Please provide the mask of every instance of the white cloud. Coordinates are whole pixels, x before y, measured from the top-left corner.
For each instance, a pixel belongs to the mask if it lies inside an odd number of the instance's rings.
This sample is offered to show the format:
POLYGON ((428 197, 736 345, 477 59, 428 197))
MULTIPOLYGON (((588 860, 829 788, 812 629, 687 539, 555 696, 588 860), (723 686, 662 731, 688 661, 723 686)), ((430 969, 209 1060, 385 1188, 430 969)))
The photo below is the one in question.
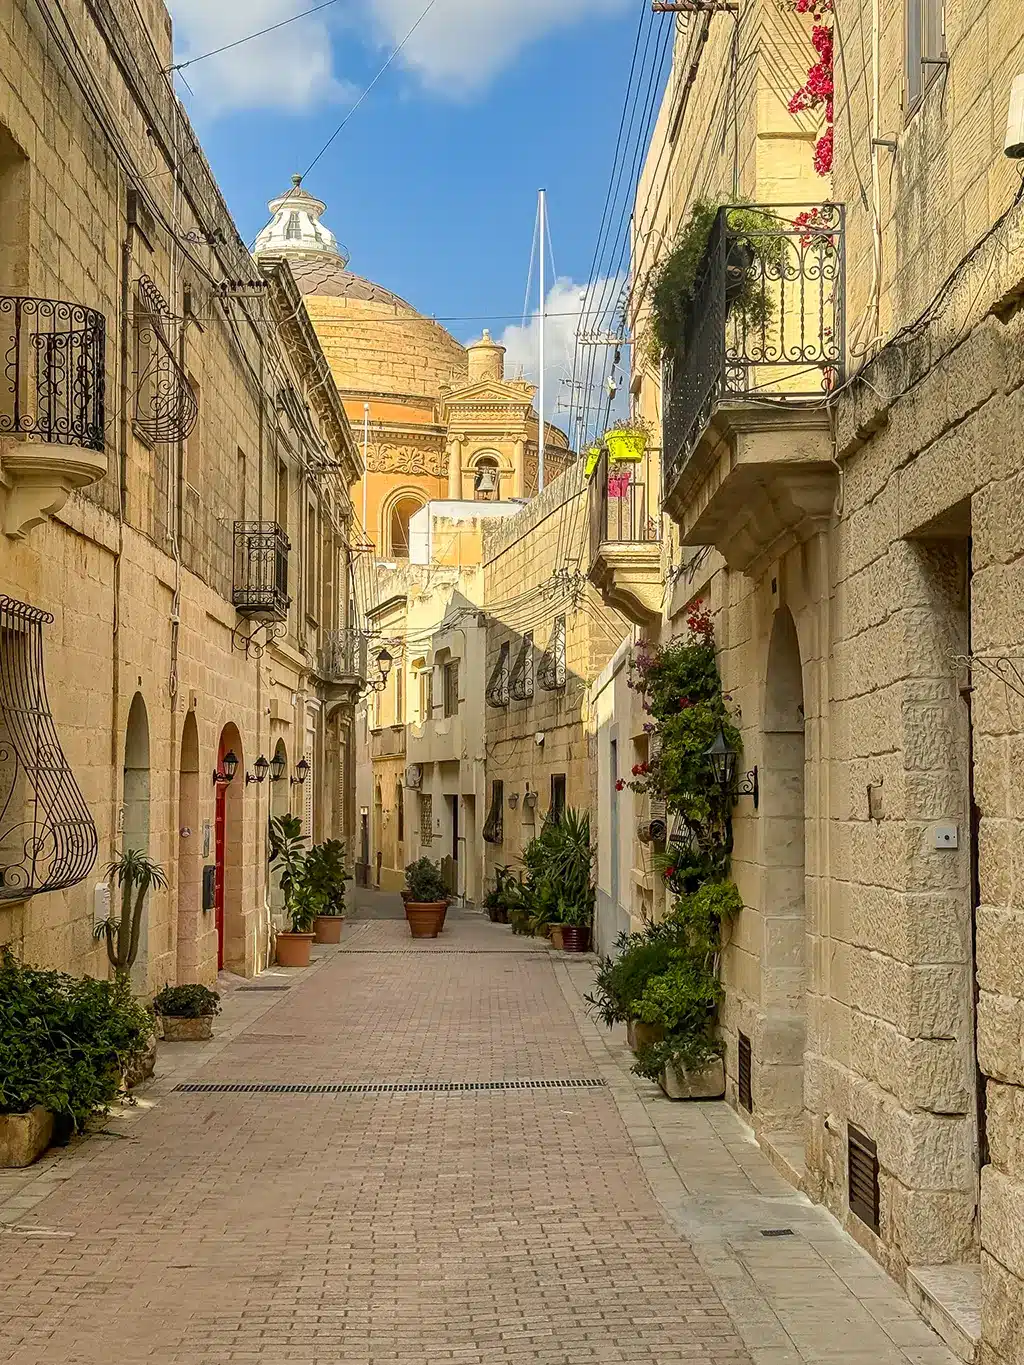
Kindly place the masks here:
MULTIPOLYGON (((545 344, 546 417, 550 421, 567 431, 572 390, 569 383, 573 378, 573 363, 579 329, 589 333, 610 328, 622 281, 618 279, 602 279, 590 288, 560 276, 547 294, 545 344)), ((525 325, 514 324, 507 327, 499 339, 506 349, 505 372, 508 378, 524 377, 534 383, 538 383, 540 326, 539 310, 535 310, 525 325)), ((607 393, 602 384, 613 355, 612 348, 581 348, 575 379, 580 382, 590 379, 589 402, 590 428, 596 429, 607 412, 607 393), (590 356, 595 364, 590 372, 590 356)), ((622 379, 618 399, 613 405, 613 416, 619 416, 627 383, 622 379)), ((625 375, 628 365, 628 348, 623 347, 620 370, 625 375)), ((587 400, 587 393, 578 389, 576 411, 587 400)), ((577 431, 570 434, 575 445, 577 431)))
MULTIPOLYGON (((355 98, 352 87, 335 77, 330 30, 323 17, 313 15, 187 68, 182 74, 208 115, 240 110, 274 108, 300 113, 323 103, 355 98)), ((310 0, 168 0, 175 27, 175 63, 185 62, 312 8, 310 0)))
MULTIPOLYGON (((417 29, 402 54, 403 63, 418 74, 425 87, 457 99, 480 90, 513 61, 524 47, 553 31, 623 10, 630 0, 435 0, 435 5, 417 29)), ((383 44, 398 45, 425 8, 426 0, 366 0, 383 44)))

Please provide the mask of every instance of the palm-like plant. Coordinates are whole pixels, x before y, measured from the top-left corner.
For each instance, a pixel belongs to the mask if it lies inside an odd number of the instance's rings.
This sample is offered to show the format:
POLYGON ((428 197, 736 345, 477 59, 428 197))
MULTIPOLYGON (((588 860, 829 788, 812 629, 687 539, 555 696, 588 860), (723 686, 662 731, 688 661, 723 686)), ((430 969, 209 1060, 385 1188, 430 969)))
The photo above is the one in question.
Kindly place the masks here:
POLYGON ((162 867, 139 850, 129 849, 121 853, 107 868, 107 877, 116 878, 121 891, 121 915, 118 921, 110 917, 94 926, 94 939, 104 939, 109 960, 119 977, 127 974, 137 959, 142 920, 146 897, 152 888, 164 888, 167 884, 166 873, 162 867))
POLYGON ((307 837, 301 834, 301 818, 287 814, 271 819, 269 826, 270 866, 278 871, 281 888, 293 933, 308 933, 312 928, 314 919, 322 903, 322 897, 315 889, 308 874, 307 864, 309 855, 306 849, 307 837))

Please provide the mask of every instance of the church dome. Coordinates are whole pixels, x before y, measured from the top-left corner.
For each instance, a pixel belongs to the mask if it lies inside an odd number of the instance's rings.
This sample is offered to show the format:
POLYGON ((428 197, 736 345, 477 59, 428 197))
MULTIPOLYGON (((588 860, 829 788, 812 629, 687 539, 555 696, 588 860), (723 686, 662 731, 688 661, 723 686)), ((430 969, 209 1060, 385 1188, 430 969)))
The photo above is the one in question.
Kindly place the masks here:
POLYGON ((338 245, 336 236, 320 221, 327 205, 301 188, 300 177, 294 177, 292 189, 269 203, 273 217, 256 239, 253 254, 287 258, 340 391, 344 394, 375 394, 436 400, 442 387, 466 382, 468 365, 466 349, 438 323, 424 316, 397 294, 348 270, 348 253, 338 245))

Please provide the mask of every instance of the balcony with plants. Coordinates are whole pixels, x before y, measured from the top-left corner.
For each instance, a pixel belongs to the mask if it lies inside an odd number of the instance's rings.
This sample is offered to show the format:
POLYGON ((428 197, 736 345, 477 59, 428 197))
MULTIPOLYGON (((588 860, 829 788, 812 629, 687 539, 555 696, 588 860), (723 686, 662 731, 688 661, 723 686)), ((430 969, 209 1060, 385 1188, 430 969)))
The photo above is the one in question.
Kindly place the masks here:
POLYGON ((660 616, 663 592, 661 565, 661 521, 656 474, 654 470, 648 430, 641 421, 625 422, 606 433, 595 454, 589 488, 589 517, 590 539, 589 576, 606 602, 639 626, 648 626, 660 616))
POLYGON ((766 206, 698 203, 652 283, 652 326, 663 359, 663 507, 681 527, 683 543, 717 545, 733 568, 751 572, 808 536, 829 517, 834 492, 827 403, 844 378, 845 247, 843 206, 831 203, 766 206))
POLYGON ((0 296, 0 354, 4 358, 0 388, 0 485, 5 485, 4 530, 14 538, 23 538, 32 528, 61 509, 72 492, 101 480, 108 468, 105 454, 106 322, 101 312, 68 301, 0 296))

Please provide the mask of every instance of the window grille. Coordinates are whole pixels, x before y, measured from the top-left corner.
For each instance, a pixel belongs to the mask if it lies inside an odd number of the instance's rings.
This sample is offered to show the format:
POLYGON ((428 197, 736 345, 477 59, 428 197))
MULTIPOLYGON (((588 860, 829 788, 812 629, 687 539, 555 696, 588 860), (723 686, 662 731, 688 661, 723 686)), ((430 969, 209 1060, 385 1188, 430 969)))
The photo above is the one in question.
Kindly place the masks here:
POLYGON ((557 691, 565 688, 566 678, 566 615, 560 615, 555 619, 547 649, 541 660, 537 670, 537 681, 544 690, 557 691))
POLYGON ((422 844, 431 844, 433 837, 432 795, 421 793, 419 797, 420 831, 420 839, 422 844))
POLYGON ((63 889, 84 881, 95 862, 98 846, 96 828, 61 747, 47 697, 43 660, 43 626, 52 622, 52 615, 8 597, 0 597, 0 899, 21 899, 34 893, 63 889))
POLYGON ((138 284, 135 311, 136 367, 133 422, 137 434, 150 444, 179 442, 188 438, 196 424, 199 410, 195 391, 175 357, 172 330, 175 320, 152 280, 143 275, 138 284))
POLYGON ((524 635, 510 678, 510 696, 517 700, 529 700, 534 694, 534 682, 533 631, 524 635))
POLYGON ((503 786, 503 780, 492 780, 491 787, 491 801, 488 815, 483 828, 483 836, 485 841, 496 844, 503 843, 503 811, 504 807, 503 786))
POLYGON ((457 715, 459 710, 459 663, 456 659, 445 664, 443 673, 444 691, 444 714, 445 718, 457 715))
POLYGON ((503 708, 509 706, 510 696, 510 644, 506 641, 500 648, 498 660, 492 673, 485 692, 485 698, 489 706, 496 708, 503 708))
POLYGON ((0 302, 0 351, 4 358, 5 383, 0 388, 0 434, 15 433, 37 441, 103 451, 105 444, 105 320, 102 314, 72 303, 23 297, 1 297, 0 302))

